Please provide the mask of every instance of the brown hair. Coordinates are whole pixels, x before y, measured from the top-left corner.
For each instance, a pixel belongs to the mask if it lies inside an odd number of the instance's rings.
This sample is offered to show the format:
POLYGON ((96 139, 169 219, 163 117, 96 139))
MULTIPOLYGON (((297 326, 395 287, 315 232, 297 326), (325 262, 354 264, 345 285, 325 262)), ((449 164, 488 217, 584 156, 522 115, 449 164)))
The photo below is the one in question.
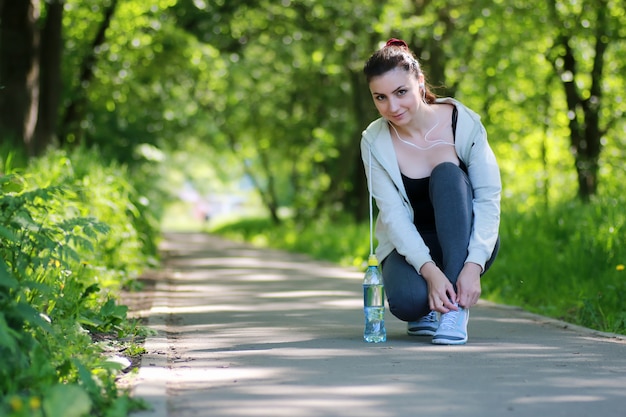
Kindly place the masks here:
MULTIPOLYGON (((386 42, 385 46, 375 52, 366 62, 364 66, 363 71, 368 82, 373 78, 384 74, 396 68, 401 68, 405 71, 414 74, 417 79, 423 74, 419 63, 405 41, 393 38, 386 42)), ((430 104, 434 103, 436 97, 430 90, 428 85, 424 81, 425 99, 426 103, 430 104)))

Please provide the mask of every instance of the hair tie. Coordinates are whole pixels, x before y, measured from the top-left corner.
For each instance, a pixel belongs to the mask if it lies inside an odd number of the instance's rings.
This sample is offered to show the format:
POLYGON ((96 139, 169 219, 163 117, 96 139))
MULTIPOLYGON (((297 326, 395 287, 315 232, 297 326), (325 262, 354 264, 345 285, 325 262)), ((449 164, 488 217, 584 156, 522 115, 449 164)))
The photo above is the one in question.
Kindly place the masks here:
POLYGON ((396 46, 403 47, 407 49, 408 49, 408 46, 406 42, 402 40, 394 38, 392 38, 387 41, 385 46, 396 46))

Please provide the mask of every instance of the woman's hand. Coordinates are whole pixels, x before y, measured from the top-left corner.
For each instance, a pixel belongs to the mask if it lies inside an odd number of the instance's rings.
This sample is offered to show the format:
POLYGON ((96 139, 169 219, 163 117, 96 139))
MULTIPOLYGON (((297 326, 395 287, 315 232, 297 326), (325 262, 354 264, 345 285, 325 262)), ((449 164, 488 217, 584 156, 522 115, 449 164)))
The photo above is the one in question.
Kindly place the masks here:
POLYGON ((457 285, 457 295, 455 301, 461 306, 465 308, 469 308, 476 304, 481 294, 481 289, 480 276, 482 269, 480 265, 474 263, 468 262, 464 266, 458 277, 456 287, 457 285))
POLYGON ((456 300, 457 296, 451 283, 442 271, 432 262, 428 262, 422 266, 419 272, 426 281, 428 285, 429 301, 430 310, 446 313, 452 310, 458 310, 458 307, 455 305, 453 300, 456 300))

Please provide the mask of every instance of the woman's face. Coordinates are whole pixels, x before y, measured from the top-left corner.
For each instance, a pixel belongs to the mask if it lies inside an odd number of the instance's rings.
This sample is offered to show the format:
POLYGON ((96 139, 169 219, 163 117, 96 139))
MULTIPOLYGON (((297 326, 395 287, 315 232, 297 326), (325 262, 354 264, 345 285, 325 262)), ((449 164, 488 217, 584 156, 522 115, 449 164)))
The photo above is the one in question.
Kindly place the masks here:
POLYGON ((405 125, 412 119, 422 102, 421 94, 419 86, 419 82, 415 75, 400 68, 396 68, 379 76, 372 78, 369 84, 370 90, 376 107, 381 116, 386 119, 397 125, 405 125))

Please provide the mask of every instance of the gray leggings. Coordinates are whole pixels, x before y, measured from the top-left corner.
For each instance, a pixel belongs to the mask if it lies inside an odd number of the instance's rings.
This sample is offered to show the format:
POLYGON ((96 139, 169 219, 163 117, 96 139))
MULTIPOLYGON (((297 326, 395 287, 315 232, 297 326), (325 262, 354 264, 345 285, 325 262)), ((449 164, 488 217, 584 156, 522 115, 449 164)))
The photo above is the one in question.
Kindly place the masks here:
MULTIPOLYGON (((472 209, 473 192, 469 179, 464 171, 453 163, 447 162, 434 167, 430 179, 430 198, 434 208, 436 232, 421 234, 425 244, 429 247, 432 259, 456 288, 456 282, 465 262, 473 220, 472 209)), ((382 263, 383 279, 390 312, 399 319, 405 321, 415 321, 430 312, 428 300, 428 287, 426 281, 395 249, 382 263)), ((490 259, 486 264, 484 273, 489 268, 495 258, 499 248, 499 239, 490 259)))

